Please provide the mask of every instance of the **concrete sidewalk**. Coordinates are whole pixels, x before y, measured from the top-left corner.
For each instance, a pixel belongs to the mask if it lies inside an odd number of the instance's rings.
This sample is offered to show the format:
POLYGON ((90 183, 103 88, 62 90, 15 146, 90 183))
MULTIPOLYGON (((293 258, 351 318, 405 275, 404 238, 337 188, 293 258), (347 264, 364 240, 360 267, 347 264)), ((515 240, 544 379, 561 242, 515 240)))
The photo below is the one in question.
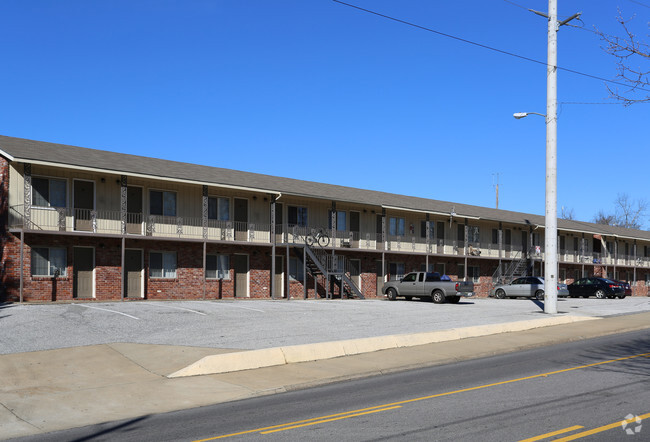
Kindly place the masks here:
MULTIPOLYGON (((250 360, 251 351, 144 344, 116 343, 2 355, 0 359, 0 372, 3 380, 0 392, 0 434, 3 439, 43 433, 115 420, 202 406, 308 387, 343 380, 383 374, 396 371, 487 356, 541 346, 642 329, 650 328, 650 312, 595 319, 568 315, 528 321, 513 328, 513 322, 457 329, 449 338, 423 344, 420 337, 402 335, 404 342, 410 341, 413 345, 396 346, 387 349, 367 348, 373 351, 338 357, 321 354, 316 346, 311 349, 313 361, 281 364, 226 373, 169 378, 171 374, 187 369, 206 357, 225 354, 250 360)), ((254 356, 253 360, 264 366, 264 358, 254 356)))

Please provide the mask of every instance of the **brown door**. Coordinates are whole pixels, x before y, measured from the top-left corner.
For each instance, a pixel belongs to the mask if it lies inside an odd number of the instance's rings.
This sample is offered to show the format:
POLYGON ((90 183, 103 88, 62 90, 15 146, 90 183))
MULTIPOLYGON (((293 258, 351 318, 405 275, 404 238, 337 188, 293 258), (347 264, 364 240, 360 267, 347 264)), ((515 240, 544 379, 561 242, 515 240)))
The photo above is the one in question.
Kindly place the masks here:
POLYGON ((234 255, 234 262, 233 264, 235 276, 235 294, 234 292, 235 297, 248 297, 248 255, 234 255))
POLYGON ((244 199, 235 198, 234 203, 235 240, 242 241, 248 241, 248 200, 244 199))
POLYGON ((142 188, 138 187, 128 187, 127 190, 127 233, 132 234, 142 234, 143 208, 143 199, 142 188))
POLYGON ((78 298, 92 298, 93 294, 93 280, 94 258, 94 248, 78 247, 74 247, 73 292, 73 297, 78 298))
POLYGON ((350 262, 350 278, 359 290, 361 290, 361 280, 360 273, 361 261, 357 259, 352 259, 348 262, 350 262))
POLYGON ((124 292, 124 297, 139 298, 143 298, 143 292, 142 281, 143 267, 142 250, 126 249, 125 252, 125 269, 124 292))
POLYGON ((358 247, 358 242, 360 239, 360 213, 355 211, 349 211, 350 221, 350 231, 352 235, 351 241, 355 242, 351 245, 354 247, 358 247))
POLYGON ((376 249, 379 250, 383 250, 384 246, 383 241, 384 241, 383 234, 383 219, 382 215, 377 214, 376 217, 376 249))
POLYGON ((283 278, 284 268, 284 256, 276 256, 275 275, 275 298, 284 298, 284 286, 283 282, 284 282, 283 278))
POLYGON ((276 227, 275 231, 276 237, 276 243, 283 243, 283 231, 284 233, 283 224, 283 203, 276 203, 275 219, 276 227))
POLYGON ((92 231, 92 212, 94 209, 94 182, 88 181, 74 180, 74 210, 75 230, 82 231, 92 231))

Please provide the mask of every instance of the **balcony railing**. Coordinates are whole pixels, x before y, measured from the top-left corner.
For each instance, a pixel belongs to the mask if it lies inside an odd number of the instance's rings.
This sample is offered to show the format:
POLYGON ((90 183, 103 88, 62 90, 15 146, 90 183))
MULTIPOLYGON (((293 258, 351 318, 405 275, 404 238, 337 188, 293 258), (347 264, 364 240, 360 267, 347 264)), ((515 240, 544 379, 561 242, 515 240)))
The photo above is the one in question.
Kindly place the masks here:
MULTIPOLYGON (((433 254, 474 258, 511 259, 521 251, 521 245, 499 245, 494 243, 432 238, 427 239, 418 235, 387 235, 383 237, 381 233, 323 229, 330 238, 328 247, 424 254, 433 254)), ((271 240, 270 223, 259 223, 228 221, 209 219, 204 229, 203 219, 198 217, 147 215, 140 213, 126 213, 124 232, 130 236, 145 236, 165 238, 198 239, 225 241, 237 241, 269 244, 271 240)), ((25 221, 24 204, 9 207, 9 227, 39 231, 82 232, 119 235, 123 233, 121 211, 62 208, 31 207, 29 222, 25 221)), ((582 250, 558 249, 558 261, 564 263, 625 266, 650 268, 650 257, 635 257, 631 255, 620 255, 616 258, 607 253, 598 253, 582 250)), ((306 235, 314 229, 320 230, 319 226, 278 225, 275 229, 275 239, 277 243, 304 244, 306 235)), ((533 247, 534 259, 544 259, 544 246, 538 246, 539 253, 533 247)))

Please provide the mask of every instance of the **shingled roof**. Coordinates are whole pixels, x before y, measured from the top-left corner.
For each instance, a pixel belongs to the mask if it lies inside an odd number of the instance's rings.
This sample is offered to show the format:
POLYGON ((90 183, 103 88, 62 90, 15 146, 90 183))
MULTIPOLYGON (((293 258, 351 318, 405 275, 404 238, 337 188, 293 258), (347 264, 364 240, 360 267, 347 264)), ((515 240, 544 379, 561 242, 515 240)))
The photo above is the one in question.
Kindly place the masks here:
MULTIPOLYGON (((0 135, 0 154, 13 162, 37 162, 68 167, 86 168, 117 174, 136 175, 187 181, 217 186, 232 186, 268 192, 385 207, 437 214, 449 215, 454 210, 458 218, 469 218, 490 220, 516 224, 526 224, 543 227, 545 222, 544 216, 503 210, 383 192, 294 179, 147 157, 5 136, 0 135)), ((558 219, 558 228, 563 230, 650 240, 650 232, 571 220, 558 219)))

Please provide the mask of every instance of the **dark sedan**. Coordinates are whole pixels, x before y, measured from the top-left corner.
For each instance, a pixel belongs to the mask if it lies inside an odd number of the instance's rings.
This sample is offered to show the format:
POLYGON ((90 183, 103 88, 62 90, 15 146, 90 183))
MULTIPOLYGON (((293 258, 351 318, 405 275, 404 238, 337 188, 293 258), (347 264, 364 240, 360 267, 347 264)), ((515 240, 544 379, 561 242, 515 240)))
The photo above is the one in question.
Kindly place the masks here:
POLYGON ((615 281, 604 278, 594 277, 587 278, 583 278, 576 281, 568 286, 570 297, 582 297, 586 298, 590 296, 594 296, 599 299, 609 298, 613 298, 617 297, 621 299, 626 298, 625 290, 622 285, 615 281))
POLYGON ((623 287, 626 296, 631 296, 632 294, 632 292, 631 287, 629 283, 624 281, 614 281, 623 287))

